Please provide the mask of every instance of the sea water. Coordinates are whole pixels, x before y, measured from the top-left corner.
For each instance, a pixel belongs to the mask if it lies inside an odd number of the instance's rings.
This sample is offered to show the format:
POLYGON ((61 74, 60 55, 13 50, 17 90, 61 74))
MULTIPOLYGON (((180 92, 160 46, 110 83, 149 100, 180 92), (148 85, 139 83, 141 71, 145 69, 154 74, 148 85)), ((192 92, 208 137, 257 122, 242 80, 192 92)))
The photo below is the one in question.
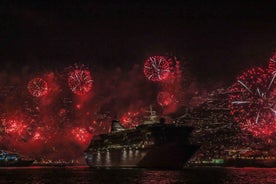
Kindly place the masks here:
POLYGON ((231 183, 244 184, 250 183, 251 184, 263 184, 276 183, 276 168, 234 168, 212 167, 208 167, 186 168, 182 170, 166 170, 136 169, 107 169, 109 168, 101 169, 95 169, 84 166, 82 167, 33 167, 11 168, 0 168, 0 183, 21 183, 40 184, 49 183, 53 184, 68 183, 76 184, 77 183, 109 184, 138 183, 144 184, 155 183, 160 184, 179 183, 196 184, 194 183, 210 184, 214 183, 215 184, 231 183))

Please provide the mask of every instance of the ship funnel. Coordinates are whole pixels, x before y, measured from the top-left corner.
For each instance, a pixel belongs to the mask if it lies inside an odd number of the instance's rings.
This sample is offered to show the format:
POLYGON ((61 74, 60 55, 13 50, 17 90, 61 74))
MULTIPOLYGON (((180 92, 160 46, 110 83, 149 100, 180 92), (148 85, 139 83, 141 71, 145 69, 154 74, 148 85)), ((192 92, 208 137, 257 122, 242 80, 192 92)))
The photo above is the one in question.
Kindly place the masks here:
POLYGON ((125 129, 120 123, 118 120, 112 120, 111 127, 111 132, 113 132, 125 130, 125 129))
POLYGON ((156 111, 154 111, 152 110, 152 106, 150 106, 150 111, 145 111, 151 114, 148 116, 146 116, 144 117, 148 119, 146 120, 145 120, 143 124, 153 124, 157 122, 158 122, 158 116, 156 115, 156 111))

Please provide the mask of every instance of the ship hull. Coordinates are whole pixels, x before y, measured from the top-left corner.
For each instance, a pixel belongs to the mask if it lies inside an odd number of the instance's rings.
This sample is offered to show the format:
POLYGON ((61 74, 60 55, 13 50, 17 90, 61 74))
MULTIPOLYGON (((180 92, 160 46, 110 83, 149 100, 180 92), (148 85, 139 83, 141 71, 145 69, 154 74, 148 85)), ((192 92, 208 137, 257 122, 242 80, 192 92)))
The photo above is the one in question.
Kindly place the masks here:
POLYGON ((238 159, 227 159, 224 164, 223 166, 230 167, 263 167, 274 168, 276 165, 276 160, 274 159, 248 159, 244 158, 242 159, 236 158, 238 159))
POLYGON ((0 167, 24 167, 31 166, 33 164, 34 160, 21 160, 19 161, 6 161, 8 162, 4 161, 1 161, 0 163, 0 167))
POLYGON ((87 164, 91 167, 131 167, 148 168, 171 169, 182 169, 184 165, 190 158, 199 147, 196 145, 173 143, 166 144, 150 148, 140 149, 120 149, 104 151, 90 152, 86 152, 86 160, 87 164))

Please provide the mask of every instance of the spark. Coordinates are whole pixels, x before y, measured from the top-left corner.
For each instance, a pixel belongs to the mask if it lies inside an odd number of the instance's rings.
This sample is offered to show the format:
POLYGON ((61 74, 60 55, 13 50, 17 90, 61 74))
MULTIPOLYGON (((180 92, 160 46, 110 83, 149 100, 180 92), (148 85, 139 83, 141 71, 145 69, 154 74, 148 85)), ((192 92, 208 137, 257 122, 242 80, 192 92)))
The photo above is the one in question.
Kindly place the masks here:
POLYGON ((241 81, 239 79, 238 81, 241 85, 245 87, 245 89, 246 89, 251 93, 253 92, 241 81))

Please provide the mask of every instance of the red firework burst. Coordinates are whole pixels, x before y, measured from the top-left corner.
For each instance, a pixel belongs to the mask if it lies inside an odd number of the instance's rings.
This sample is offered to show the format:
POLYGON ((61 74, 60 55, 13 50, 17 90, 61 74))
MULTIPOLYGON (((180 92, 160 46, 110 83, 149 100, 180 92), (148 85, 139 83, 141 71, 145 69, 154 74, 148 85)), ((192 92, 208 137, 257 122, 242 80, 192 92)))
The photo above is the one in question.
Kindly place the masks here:
POLYGON ((5 132, 8 134, 12 135, 14 137, 24 137, 25 133, 26 135, 27 129, 28 127, 26 123, 20 120, 10 119, 12 120, 9 120, 5 122, 3 122, 3 123, 5 127, 5 132))
POLYGON ((86 70, 79 69, 75 69, 75 70, 69 73, 68 81, 68 85, 70 89, 71 89, 74 94, 79 95, 84 95, 91 91, 92 87, 92 79, 90 71, 86 70))
POLYGON ((44 139, 41 133, 41 132, 36 131, 33 136, 32 140, 36 141, 37 140, 43 140, 44 139))
POLYGON ((56 135, 55 128, 47 125, 42 126, 44 127, 36 127, 32 132, 32 136, 31 141, 36 142, 34 141, 38 141, 41 142, 41 141, 45 143, 51 139, 53 135, 54 137, 55 133, 56 135))
POLYGON ((147 78, 148 79, 152 81, 162 81, 168 79, 168 76, 169 78, 171 72, 170 67, 170 63, 165 57, 161 56, 152 56, 147 59, 144 64, 144 73, 147 78))
POLYGON ((269 58, 268 65, 268 69, 270 73, 275 74, 276 74, 276 51, 270 59, 269 58))
POLYGON ((46 81, 41 78, 33 78, 35 79, 30 80, 27 87, 30 94, 35 97, 40 97, 44 96, 48 94, 48 85, 46 81))
POLYGON ((90 140, 92 136, 85 128, 75 127, 77 128, 73 128, 71 132, 75 139, 76 140, 81 143, 88 143, 90 140))
POLYGON ((121 122, 123 126, 123 127, 128 128, 132 128, 138 125, 139 122, 138 117, 139 113, 137 112, 128 112, 124 114, 123 115, 121 118, 121 122))
POLYGON ((254 68, 247 71, 237 78, 237 82, 232 85, 230 99, 230 106, 231 114, 233 114, 236 122, 240 123, 242 129, 246 130, 250 132, 254 135, 258 137, 263 137, 270 136, 276 133, 276 125, 275 118, 276 114, 275 81, 275 76, 273 76, 267 71, 261 68, 254 68))
POLYGON ((173 98, 173 94, 172 96, 169 92, 161 91, 163 92, 159 92, 157 96, 157 101, 160 106, 167 106, 172 103, 173 98))

